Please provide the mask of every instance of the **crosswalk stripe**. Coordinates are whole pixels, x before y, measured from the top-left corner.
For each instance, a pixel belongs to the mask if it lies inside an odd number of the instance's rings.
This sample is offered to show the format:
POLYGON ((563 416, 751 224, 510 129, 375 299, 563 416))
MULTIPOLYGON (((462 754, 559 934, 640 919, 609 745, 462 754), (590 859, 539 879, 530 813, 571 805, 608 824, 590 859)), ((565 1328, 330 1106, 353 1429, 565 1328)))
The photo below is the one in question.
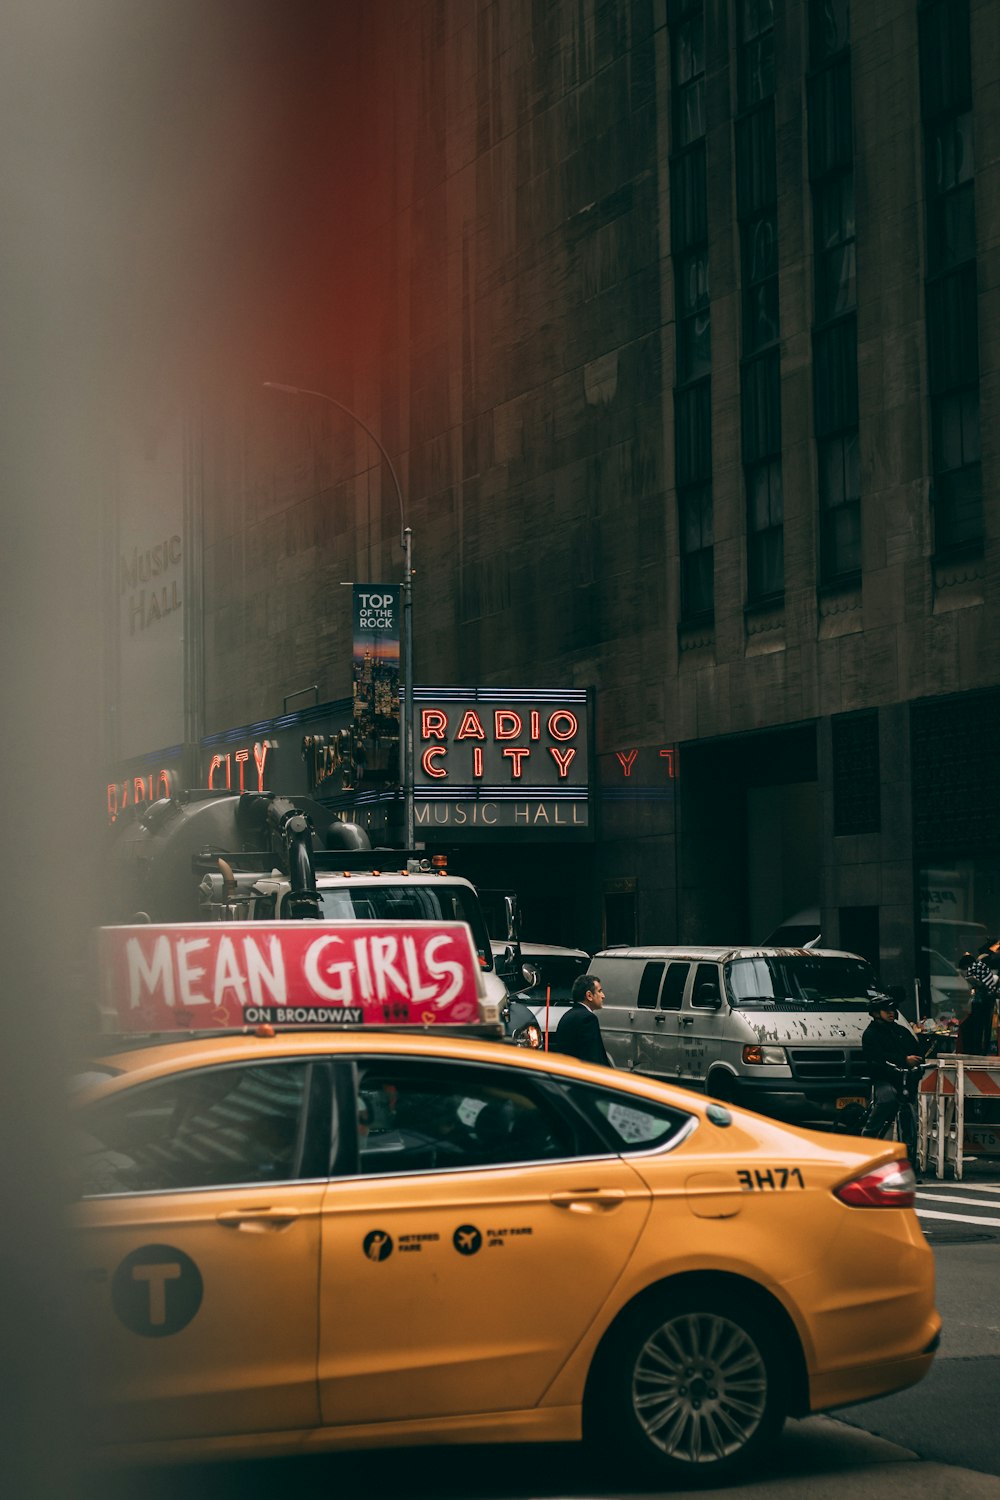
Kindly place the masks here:
POLYGON ((946 1220, 956 1222, 1000 1227, 1000 1218, 992 1218, 929 1210, 919 1208, 917 1212, 920 1219, 946 1220))
POLYGON ((918 1200, 925 1197, 934 1202, 955 1203, 962 1204, 968 1207, 981 1207, 1000 1210, 1000 1204, 991 1200, 960 1196, 953 1194, 940 1193, 928 1194, 921 1188, 916 1195, 918 1200))

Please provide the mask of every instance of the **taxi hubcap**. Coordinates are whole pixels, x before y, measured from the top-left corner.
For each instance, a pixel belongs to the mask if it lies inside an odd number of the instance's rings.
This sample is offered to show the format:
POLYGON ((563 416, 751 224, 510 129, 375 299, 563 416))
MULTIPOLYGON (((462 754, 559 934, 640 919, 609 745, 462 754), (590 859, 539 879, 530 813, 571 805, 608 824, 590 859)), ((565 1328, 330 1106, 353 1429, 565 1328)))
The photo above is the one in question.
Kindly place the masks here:
POLYGON ((721 1315, 695 1314, 674 1317, 660 1326, 641 1349, 632 1372, 632 1400, 637 1419, 649 1440, 670 1456, 689 1463, 713 1462, 739 1451, 750 1440, 764 1416, 767 1398, 767 1372, 761 1353, 751 1336, 738 1324, 721 1315))

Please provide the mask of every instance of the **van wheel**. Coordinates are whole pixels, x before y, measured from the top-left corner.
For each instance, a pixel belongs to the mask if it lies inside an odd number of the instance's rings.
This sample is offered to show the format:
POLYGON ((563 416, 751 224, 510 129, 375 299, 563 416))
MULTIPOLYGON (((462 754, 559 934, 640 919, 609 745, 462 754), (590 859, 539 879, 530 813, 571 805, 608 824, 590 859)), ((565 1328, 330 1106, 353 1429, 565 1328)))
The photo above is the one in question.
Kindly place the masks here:
POLYGON ((725 1071, 717 1070, 709 1075, 706 1085, 706 1093, 713 1098, 727 1103, 735 1101, 735 1080, 731 1074, 725 1071))
POLYGON ((637 1306, 617 1329, 602 1361, 602 1375, 588 1404, 588 1435, 603 1445, 610 1460, 623 1457, 643 1478, 684 1488, 722 1485, 746 1470, 770 1450, 785 1420, 788 1403, 778 1348, 764 1320, 755 1309, 723 1293, 666 1293, 637 1306))

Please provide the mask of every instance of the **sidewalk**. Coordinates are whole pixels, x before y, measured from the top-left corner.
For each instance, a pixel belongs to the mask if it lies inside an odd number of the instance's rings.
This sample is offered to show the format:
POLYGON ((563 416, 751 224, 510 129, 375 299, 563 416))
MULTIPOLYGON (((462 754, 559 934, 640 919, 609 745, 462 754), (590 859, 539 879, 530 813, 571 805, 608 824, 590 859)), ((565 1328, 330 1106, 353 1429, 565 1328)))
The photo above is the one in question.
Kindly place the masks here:
MULTIPOLYGON (((845 1493, 857 1500, 937 1500, 946 1494, 949 1500, 1000 1500, 1000 1477, 946 1464, 922 1461, 915 1452, 827 1415, 788 1422, 775 1463, 764 1478, 731 1488, 698 1491, 702 1500, 733 1500, 737 1493, 740 1500, 844 1500, 845 1493)), ((684 1500, 678 1492, 671 1500, 684 1500)))

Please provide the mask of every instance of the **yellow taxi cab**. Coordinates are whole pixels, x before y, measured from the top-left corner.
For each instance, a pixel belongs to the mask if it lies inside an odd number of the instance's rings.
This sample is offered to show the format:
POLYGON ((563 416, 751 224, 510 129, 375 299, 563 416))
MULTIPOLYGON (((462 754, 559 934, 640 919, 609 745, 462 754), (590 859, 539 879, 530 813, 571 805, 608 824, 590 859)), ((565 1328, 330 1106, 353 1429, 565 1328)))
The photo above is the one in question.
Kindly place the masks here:
POLYGON ((74 1100, 77 1199, 72 1207, 92 1431, 102 1456, 139 1463, 377 1446, 592 1438, 622 1467, 677 1484, 721 1482, 763 1457, 786 1420, 906 1388, 927 1374, 939 1336, 932 1255, 914 1213, 914 1180, 900 1145, 801 1131, 646 1078, 440 1030, 310 1029, 266 1026, 120 1048, 89 1062, 74 1100))

